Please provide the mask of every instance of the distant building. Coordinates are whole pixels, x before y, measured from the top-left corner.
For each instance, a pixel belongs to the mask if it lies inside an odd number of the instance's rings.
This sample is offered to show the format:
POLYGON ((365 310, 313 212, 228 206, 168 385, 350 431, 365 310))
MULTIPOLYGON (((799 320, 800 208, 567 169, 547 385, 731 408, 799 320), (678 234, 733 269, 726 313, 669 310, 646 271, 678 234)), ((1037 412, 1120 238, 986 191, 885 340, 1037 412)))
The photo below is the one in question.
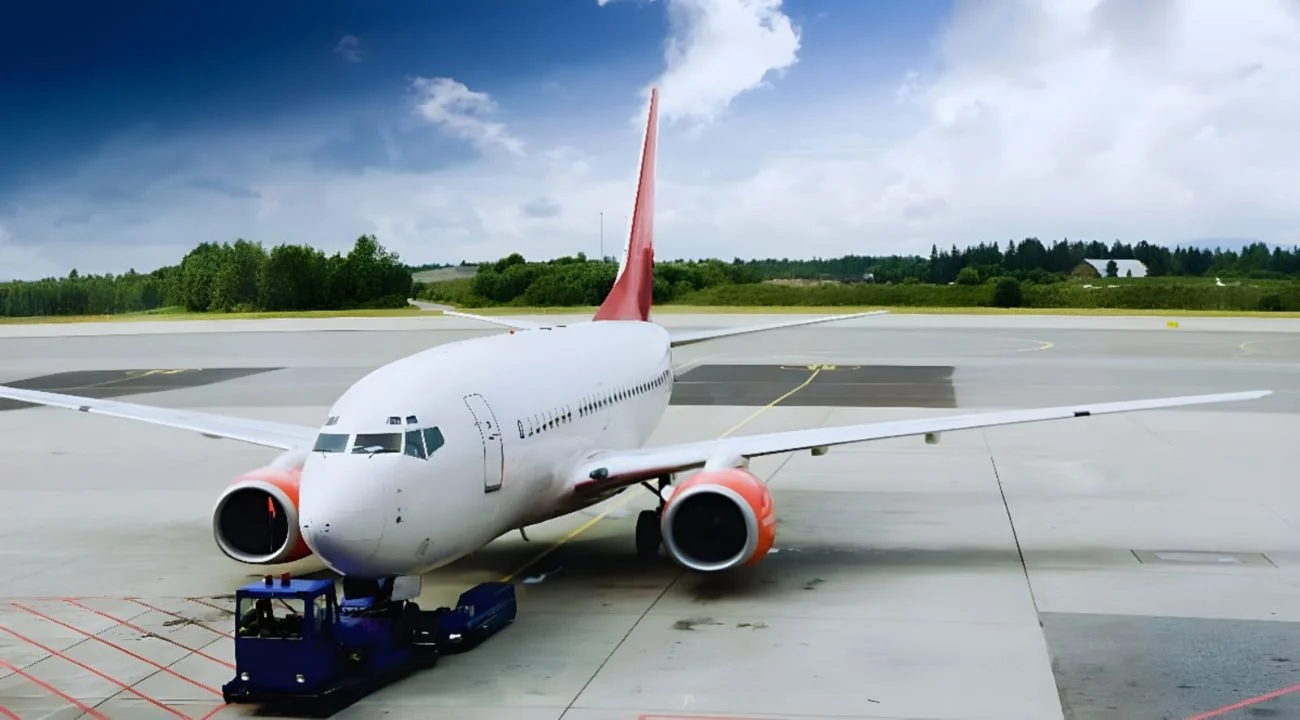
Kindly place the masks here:
POLYGON ((1072 271, 1072 275, 1086 277, 1097 277, 1102 278, 1107 277, 1106 269, 1109 262, 1114 262, 1117 267, 1116 277, 1122 278, 1127 277, 1146 277, 1148 268, 1140 261, 1132 259, 1085 259, 1072 271))

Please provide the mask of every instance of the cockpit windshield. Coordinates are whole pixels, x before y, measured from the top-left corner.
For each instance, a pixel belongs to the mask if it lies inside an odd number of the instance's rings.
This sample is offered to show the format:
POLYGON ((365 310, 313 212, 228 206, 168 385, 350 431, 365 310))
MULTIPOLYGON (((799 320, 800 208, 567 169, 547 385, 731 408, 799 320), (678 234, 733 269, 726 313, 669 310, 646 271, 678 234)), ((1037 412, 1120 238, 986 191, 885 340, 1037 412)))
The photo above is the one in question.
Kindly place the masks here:
POLYGON ((397 453, 401 452, 403 437, 401 433, 374 433, 366 434, 358 434, 351 453, 358 454, 397 453))
MULTIPOLYGON (((362 433, 355 436, 355 441, 351 443, 351 453, 365 455, 388 453, 402 453, 420 459, 426 459, 444 445, 443 435, 438 427, 426 427, 424 428, 411 428, 402 433, 362 433)), ((349 442, 354 436, 336 433, 320 433, 313 447, 313 452, 328 453, 340 453, 348 451, 349 442)))
POLYGON ((345 434, 323 433, 319 435, 313 448, 313 452, 326 452, 337 453, 342 452, 346 449, 349 439, 349 435, 345 434))

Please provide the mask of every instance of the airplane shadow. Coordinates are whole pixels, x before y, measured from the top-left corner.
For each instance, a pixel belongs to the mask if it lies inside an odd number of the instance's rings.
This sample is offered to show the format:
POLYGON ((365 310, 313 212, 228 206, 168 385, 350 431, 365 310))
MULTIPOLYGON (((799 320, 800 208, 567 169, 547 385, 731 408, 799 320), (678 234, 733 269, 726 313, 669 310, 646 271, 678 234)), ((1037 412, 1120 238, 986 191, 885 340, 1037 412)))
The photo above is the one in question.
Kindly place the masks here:
MULTIPOLYGON (((1024 572, 1020 555, 1015 547, 873 547, 798 542, 780 546, 758 564, 715 575, 698 574, 682 569, 662 554, 655 562, 643 562, 634 555, 631 538, 616 535, 607 537, 579 538, 562 546, 514 578, 515 582, 532 583, 528 592, 543 594, 578 587, 600 589, 660 589, 673 582, 673 589, 701 602, 743 597, 758 598, 788 594, 790 590, 811 591, 831 578, 876 579, 885 584, 929 572, 944 574, 998 571, 1024 572)), ((434 574, 450 571, 485 577, 514 570, 537 554, 539 542, 492 545, 434 574)), ((1033 552, 1028 560, 1031 565, 1099 567, 1135 564, 1132 554, 1113 548, 1079 546, 1051 548, 1033 552)))
MULTIPOLYGON (((618 535, 578 538, 559 547, 543 558, 519 571, 550 545, 542 542, 498 541, 465 558, 425 575, 426 581, 444 585, 453 578, 463 579, 466 588, 477 582, 496 581, 513 572, 512 581, 527 588, 527 593, 542 596, 582 589, 636 591, 662 590, 668 586, 700 603, 735 598, 757 599, 784 596, 794 590, 811 591, 831 580, 877 580, 882 583, 903 582, 928 572, 943 574, 1001 571, 1024 572, 1020 555, 1015 547, 873 547, 853 545, 793 542, 779 546, 760 563, 715 575, 696 574, 680 567, 663 555, 649 563, 636 558, 630 537, 618 535)), ((1081 567, 1085 568, 1131 566, 1137 562, 1130 553, 1114 548, 1078 546, 1050 548, 1031 552, 1029 566, 1081 567)), ((325 568, 295 573, 295 577, 334 578, 338 576, 325 568)))

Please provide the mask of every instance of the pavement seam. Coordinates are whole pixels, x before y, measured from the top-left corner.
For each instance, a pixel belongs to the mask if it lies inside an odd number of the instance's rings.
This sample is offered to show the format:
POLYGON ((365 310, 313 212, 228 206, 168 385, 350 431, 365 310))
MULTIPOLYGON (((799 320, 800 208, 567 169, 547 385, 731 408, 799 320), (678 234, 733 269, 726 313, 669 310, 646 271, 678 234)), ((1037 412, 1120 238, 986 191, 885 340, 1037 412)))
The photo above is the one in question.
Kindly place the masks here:
POLYGON ((680 580, 685 573, 685 569, 680 569, 673 578, 647 606, 619 640, 583 685, 566 705, 558 720, 562 720, 574 707, 577 702, 631 635, 641 624, 648 615, 662 599, 680 580))
MULTIPOLYGON (((1042 613, 1035 594, 1021 543, 1015 525, 1013 515, 1009 507, 1009 502, 1000 475, 995 458, 990 447, 989 459, 1014 542, 1022 569, 1029 595, 1036 615, 1042 613)), ((1042 627, 1041 618, 1038 624, 1042 627)), ((987 436, 985 438, 987 445, 987 436)))

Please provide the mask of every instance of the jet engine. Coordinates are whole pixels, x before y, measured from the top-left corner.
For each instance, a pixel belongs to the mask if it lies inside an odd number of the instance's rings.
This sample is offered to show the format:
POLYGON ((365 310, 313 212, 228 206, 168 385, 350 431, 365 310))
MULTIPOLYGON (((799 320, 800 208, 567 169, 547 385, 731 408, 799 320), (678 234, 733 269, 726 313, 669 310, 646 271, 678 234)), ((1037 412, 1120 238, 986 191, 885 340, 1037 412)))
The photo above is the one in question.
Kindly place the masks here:
POLYGON ((302 463, 298 462, 276 462, 241 475, 219 496, 213 511, 212 523, 215 542, 228 557, 247 564, 275 564, 291 562, 312 554, 299 530, 298 499, 302 463))
POLYGON ((662 511, 661 530, 664 545, 670 557, 683 566, 697 571, 714 572, 756 563, 768 553, 775 539, 776 520, 772 498, 765 483, 745 469, 734 467, 714 470, 704 470, 675 486, 662 511))

